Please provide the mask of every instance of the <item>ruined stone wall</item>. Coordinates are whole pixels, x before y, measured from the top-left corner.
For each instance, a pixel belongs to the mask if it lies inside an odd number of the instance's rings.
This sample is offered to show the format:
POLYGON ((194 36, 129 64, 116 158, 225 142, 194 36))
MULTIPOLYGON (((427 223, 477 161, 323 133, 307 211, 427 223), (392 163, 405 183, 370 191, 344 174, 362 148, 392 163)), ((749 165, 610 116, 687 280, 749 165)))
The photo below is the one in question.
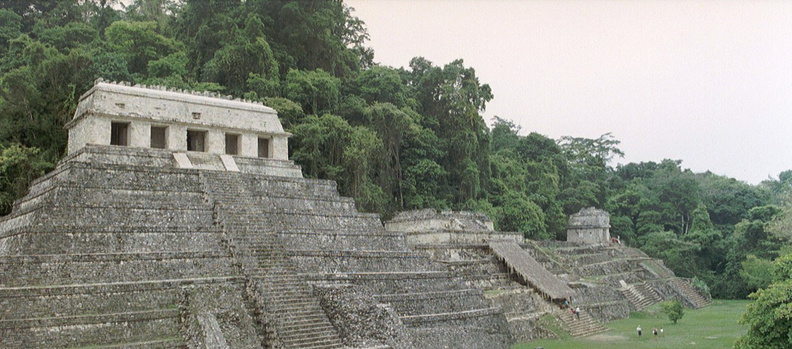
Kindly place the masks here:
POLYGON ((244 291, 240 285, 228 284, 204 286, 185 289, 184 296, 180 305, 182 313, 182 332, 188 340, 188 345, 190 349, 262 348, 263 339, 258 336, 254 321, 245 305, 243 297, 244 291))
POLYGON ((400 348, 417 347, 410 338, 408 329, 402 322, 397 313, 386 303, 380 303, 373 296, 371 291, 364 287, 341 284, 335 284, 323 285, 319 284, 314 286, 314 292, 319 296, 320 302, 330 320, 338 331, 345 345, 352 347, 373 347, 379 345, 387 345, 393 348, 400 348))

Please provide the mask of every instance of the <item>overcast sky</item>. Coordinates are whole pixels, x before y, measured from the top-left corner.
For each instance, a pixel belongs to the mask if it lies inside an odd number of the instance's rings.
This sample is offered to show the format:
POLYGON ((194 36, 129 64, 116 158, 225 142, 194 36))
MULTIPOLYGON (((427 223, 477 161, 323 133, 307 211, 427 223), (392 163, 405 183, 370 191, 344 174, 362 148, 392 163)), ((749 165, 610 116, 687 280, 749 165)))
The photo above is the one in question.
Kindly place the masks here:
POLYGON ((393 67, 407 67, 411 57, 422 56, 440 66, 460 57, 475 70, 481 82, 491 85, 495 97, 483 115, 490 124, 492 115, 511 120, 522 127, 522 136, 534 131, 555 139, 564 136, 595 138, 610 131, 621 142, 620 147, 627 155, 618 163, 680 159, 683 167, 697 172, 710 171, 755 184, 792 167, 792 1, 539 1, 505 0, 345 0, 368 27, 376 62, 393 67))

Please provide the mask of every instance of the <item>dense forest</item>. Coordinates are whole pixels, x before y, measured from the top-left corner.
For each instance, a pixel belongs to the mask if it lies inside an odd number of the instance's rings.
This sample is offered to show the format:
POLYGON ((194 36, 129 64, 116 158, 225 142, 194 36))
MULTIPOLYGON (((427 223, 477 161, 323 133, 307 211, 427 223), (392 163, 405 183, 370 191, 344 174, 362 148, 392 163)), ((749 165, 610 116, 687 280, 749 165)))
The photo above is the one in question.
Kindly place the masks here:
POLYGON ((487 121, 481 115, 494 96, 492 88, 478 79, 474 68, 459 60, 438 64, 416 56, 405 69, 377 65, 364 23, 342 1, 232 0, 137 0, 127 5, 111 0, 0 1, 0 212, 7 215, 14 199, 23 196, 30 181, 52 169, 65 152, 66 133, 62 126, 72 117, 80 95, 89 89, 96 78, 210 91, 256 100, 276 109, 286 130, 292 133, 289 152, 307 177, 337 180, 341 194, 355 198, 361 210, 380 213, 386 219, 399 211, 426 208, 483 211, 491 217, 500 231, 518 231, 533 239, 564 239, 567 216, 591 205, 611 212, 612 235, 620 235, 623 242, 662 259, 680 276, 695 277, 718 298, 741 298, 774 282, 773 261, 790 251, 792 171, 786 171, 756 186, 712 173, 692 173, 677 159, 612 166, 612 160, 623 155, 617 139, 607 133, 596 139, 565 137, 554 139, 519 128, 506 115, 487 121))

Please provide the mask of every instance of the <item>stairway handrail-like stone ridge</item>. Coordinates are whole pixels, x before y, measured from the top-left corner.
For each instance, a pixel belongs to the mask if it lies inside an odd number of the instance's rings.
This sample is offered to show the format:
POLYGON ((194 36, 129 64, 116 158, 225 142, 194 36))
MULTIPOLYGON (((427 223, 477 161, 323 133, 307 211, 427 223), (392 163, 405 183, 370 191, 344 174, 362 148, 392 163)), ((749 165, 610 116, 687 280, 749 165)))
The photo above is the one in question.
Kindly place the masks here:
POLYGON ((489 245, 493 252, 511 268, 511 269, 538 290, 552 299, 563 299, 571 297, 575 295, 575 291, 570 288, 563 282, 554 275, 541 266, 528 252, 524 250, 516 243, 512 241, 490 241, 489 245))

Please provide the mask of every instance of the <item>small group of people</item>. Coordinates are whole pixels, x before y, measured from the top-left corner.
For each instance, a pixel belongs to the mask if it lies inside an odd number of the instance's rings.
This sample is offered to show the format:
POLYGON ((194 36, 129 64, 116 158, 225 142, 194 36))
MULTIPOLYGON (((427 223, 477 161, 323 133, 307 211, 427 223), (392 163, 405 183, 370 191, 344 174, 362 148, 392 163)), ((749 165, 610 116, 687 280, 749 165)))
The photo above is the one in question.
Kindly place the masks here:
POLYGON ((563 307, 565 309, 570 309, 572 313, 577 319, 578 321, 580 318, 580 307, 578 306, 573 308, 570 304, 569 298, 568 298, 564 300, 563 307))
POLYGON ((613 243, 621 245, 621 243, 620 236, 616 236, 618 237, 612 237, 611 239, 612 243, 613 243))
MULTIPOLYGON (((657 340, 658 334, 658 333, 662 336, 664 336, 664 330, 662 326, 659 330, 659 332, 656 327, 652 329, 652 332, 654 336, 655 340, 657 340)), ((636 328, 639 339, 641 338, 642 334, 642 329, 640 325, 639 324, 637 328, 636 328)))

